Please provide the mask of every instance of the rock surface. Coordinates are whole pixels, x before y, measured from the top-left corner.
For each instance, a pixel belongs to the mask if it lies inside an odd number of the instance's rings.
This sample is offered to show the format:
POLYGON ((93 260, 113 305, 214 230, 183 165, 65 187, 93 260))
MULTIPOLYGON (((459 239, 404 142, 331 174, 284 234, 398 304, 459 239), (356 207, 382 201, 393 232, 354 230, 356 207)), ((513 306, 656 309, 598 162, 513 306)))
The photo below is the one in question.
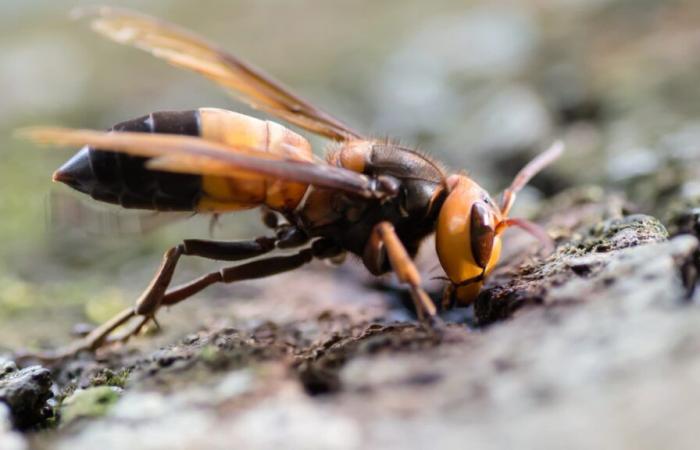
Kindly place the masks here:
POLYGON ((47 402, 53 395, 50 371, 38 366, 32 366, 19 370, 13 362, 5 361, 0 368, 0 402, 7 406, 10 413, 10 419, 13 426, 18 429, 23 430, 41 424, 51 416, 51 409, 47 402))
MULTIPOLYGON (((99 359, 81 358, 57 367, 54 373, 60 388, 88 387, 60 400, 61 427, 49 435, 40 433, 30 442, 42 449, 154 449, 225 448, 268 449, 272 448, 339 449, 380 448, 396 449, 447 448, 612 448, 656 449, 670 442, 678 449, 696 448, 695 424, 700 416, 700 356, 700 307, 686 268, 694 263, 699 241, 692 234, 671 238, 658 220, 646 215, 622 215, 615 197, 582 200, 578 193, 564 225, 556 213, 550 216, 549 227, 560 231, 558 247, 554 254, 540 258, 528 237, 511 235, 512 258, 492 276, 474 309, 477 327, 467 314, 466 323, 452 322, 440 337, 425 331, 413 322, 370 319, 367 315, 331 312, 323 306, 313 314, 314 297, 305 298, 307 319, 291 318, 283 312, 267 309, 274 322, 240 321, 239 326, 211 327, 154 351, 154 343, 142 337, 140 350, 117 349, 102 353, 99 359)), ((41 368, 25 369, 25 379, 45 373, 41 368)), ((260 288, 276 293, 274 286, 260 288)), ((318 280, 333 274, 317 274, 318 280)))

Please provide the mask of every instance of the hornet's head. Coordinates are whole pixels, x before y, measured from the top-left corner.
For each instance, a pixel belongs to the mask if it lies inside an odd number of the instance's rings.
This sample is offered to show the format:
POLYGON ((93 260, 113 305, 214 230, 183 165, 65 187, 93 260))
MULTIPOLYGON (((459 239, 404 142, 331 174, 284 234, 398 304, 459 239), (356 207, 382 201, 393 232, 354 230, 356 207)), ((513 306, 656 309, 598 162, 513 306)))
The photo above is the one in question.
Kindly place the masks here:
POLYGON ((501 239, 500 234, 503 230, 503 214, 484 189, 471 179, 463 175, 452 175, 448 180, 449 193, 440 211, 436 233, 436 247, 440 262, 455 290, 455 297, 458 303, 463 304, 471 303, 481 289, 484 276, 490 272, 498 261, 501 250, 501 239))
POLYGON ((544 231, 535 225, 525 220, 507 218, 517 193, 530 179, 546 166, 559 157, 563 150, 563 144, 557 142, 525 166, 516 176, 510 187, 504 191, 501 204, 497 205, 486 191, 470 178, 464 175, 452 175, 447 180, 448 195, 440 210, 436 230, 436 249, 441 264, 451 284, 455 301, 459 304, 466 305, 474 301, 482 286, 485 276, 489 274, 499 260, 501 249, 501 235, 509 226, 520 226, 550 246, 551 241, 544 231))

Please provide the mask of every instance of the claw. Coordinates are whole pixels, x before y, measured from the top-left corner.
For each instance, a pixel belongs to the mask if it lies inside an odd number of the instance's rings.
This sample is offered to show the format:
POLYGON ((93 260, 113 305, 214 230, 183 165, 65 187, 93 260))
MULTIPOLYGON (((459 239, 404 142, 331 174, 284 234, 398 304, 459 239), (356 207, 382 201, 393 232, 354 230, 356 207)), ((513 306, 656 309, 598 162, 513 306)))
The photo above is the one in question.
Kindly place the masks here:
POLYGON ((443 340, 447 326, 446 324, 440 316, 436 314, 437 315, 431 315, 419 321, 422 328, 434 339, 439 342, 443 340))

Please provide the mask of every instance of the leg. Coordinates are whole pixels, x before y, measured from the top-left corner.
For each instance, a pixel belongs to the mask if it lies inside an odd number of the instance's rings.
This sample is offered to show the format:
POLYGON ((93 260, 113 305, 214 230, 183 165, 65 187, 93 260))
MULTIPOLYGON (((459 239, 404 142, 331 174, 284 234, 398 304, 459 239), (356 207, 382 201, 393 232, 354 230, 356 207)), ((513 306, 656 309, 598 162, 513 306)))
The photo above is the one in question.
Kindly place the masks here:
MULTIPOLYGON (((160 297, 156 310, 143 315, 133 328, 127 331, 116 340, 124 341, 138 333, 150 320, 155 320, 154 316, 160 306, 172 306, 194 295, 215 283, 231 283, 239 281, 262 278, 273 275, 293 270, 311 261, 314 255, 313 249, 304 249, 296 254, 287 256, 265 258, 236 266, 209 273, 192 281, 172 289, 160 297)), ((117 328, 112 326, 110 332, 117 328)))
MULTIPOLYGON (((337 257, 342 251, 331 242, 322 239, 314 242, 311 247, 292 255, 266 258, 212 272, 190 282, 174 288, 161 298, 159 306, 172 306, 194 295, 209 286, 216 283, 231 283, 239 281, 262 278, 296 269, 309 262, 314 258, 325 259, 337 257)), ((146 316, 140 320, 136 326, 122 336, 121 340, 126 340, 131 336, 137 334, 140 330, 152 317, 146 316)))
POLYGON ((421 278, 419 273, 408 253, 398 237, 392 224, 388 222, 381 222, 374 227, 374 232, 384 245, 389 261, 400 282, 407 284, 410 288, 418 316, 422 322, 425 318, 426 313, 431 322, 437 320, 437 313, 435 305, 425 291, 421 288, 421 278))
POLYGON ((328 241, 322 240, 316 240, 311 247, 292 255, 266 258, 212 272, 190 282, 174 288, 166 293, 162 299, 161 306, 172 306, 194 295, 209 286, 216 283, 231 283, 239 281, 262 278, 293 270, 309 262, 314 258, 321 259, 326 259, 338 256, 343 251, 328 241))
POLYGON ((224 269, 210 273, 188 283, 179 286, 166 293, 162 300, 162 306, 172 306, 194 295, 209 286, 216 283, 231 283, 239 281, 262 278, 293 270, 311 261, 313 257, 312 249, 305 249, 293 255, 267 258, 224 269))
POLYGON ((222 242, 199 240, 186 240, 181 244, 168 250, 165 254, 161 265, 147 288, 137 301, 134 307, 125 309, 81 339, 58 351, 36 355, 24 355, 28 358, 35 357, 48 361, 63 358, 84 350, 94 351, 108 342, 110 336, 115 330, 131 321, 135 316, 142 316, 138 323, 128 332, 123 337, 128 337, 138 332, 148 321, 153 319, 157 310, 161 305, 180 256, 185 255, 199 256, 210 259, 232 261, 246 259, 265 254, 274 249, 279 241, 272 238, 262 237, 251 241, 222 242))
POLYGON ((136 315, 153 316, 158 308, 167 288, 170 284, 178 261, 181 255, 201 256, 208 259, 234 261, 247 259, 267 253, 275 248, 277 241, 272 238, 262 237, 251 241, 244 241, 222 242, 202 240, 186 240, 181 244, 168 250, 165 254, 160 267, 149 285, 137 301, 135 308, 136 315))

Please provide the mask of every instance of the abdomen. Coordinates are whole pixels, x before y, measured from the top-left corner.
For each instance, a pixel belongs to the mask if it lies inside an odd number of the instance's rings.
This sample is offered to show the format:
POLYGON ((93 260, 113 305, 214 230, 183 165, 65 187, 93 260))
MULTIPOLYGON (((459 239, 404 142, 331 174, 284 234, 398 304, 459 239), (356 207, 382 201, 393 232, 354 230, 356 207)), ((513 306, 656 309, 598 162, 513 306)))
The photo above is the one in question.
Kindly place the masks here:
MULTIPOLYGON (((148 170, 145 166, 146 158, 111 152, 107 149, 85 147, 55 173, 54 178, 98 200, 131 208, 171 211, 193 211, 220 212, 245 209, 265 204, 273 209, 284 210, 295 208, 303 196, 307 186, 302 184, 285 182, 264 177, 231 177, 190 175, 148 170)), ((275 123, 224 110, 211 108, 201 108, 197 110, 158 112, 116 124, 111 130, 138 132, 188 135, 229 144, 232 148, 241 147, 279 154, 291 159, 312 161, 311 147, 304 138, 275 123)))

